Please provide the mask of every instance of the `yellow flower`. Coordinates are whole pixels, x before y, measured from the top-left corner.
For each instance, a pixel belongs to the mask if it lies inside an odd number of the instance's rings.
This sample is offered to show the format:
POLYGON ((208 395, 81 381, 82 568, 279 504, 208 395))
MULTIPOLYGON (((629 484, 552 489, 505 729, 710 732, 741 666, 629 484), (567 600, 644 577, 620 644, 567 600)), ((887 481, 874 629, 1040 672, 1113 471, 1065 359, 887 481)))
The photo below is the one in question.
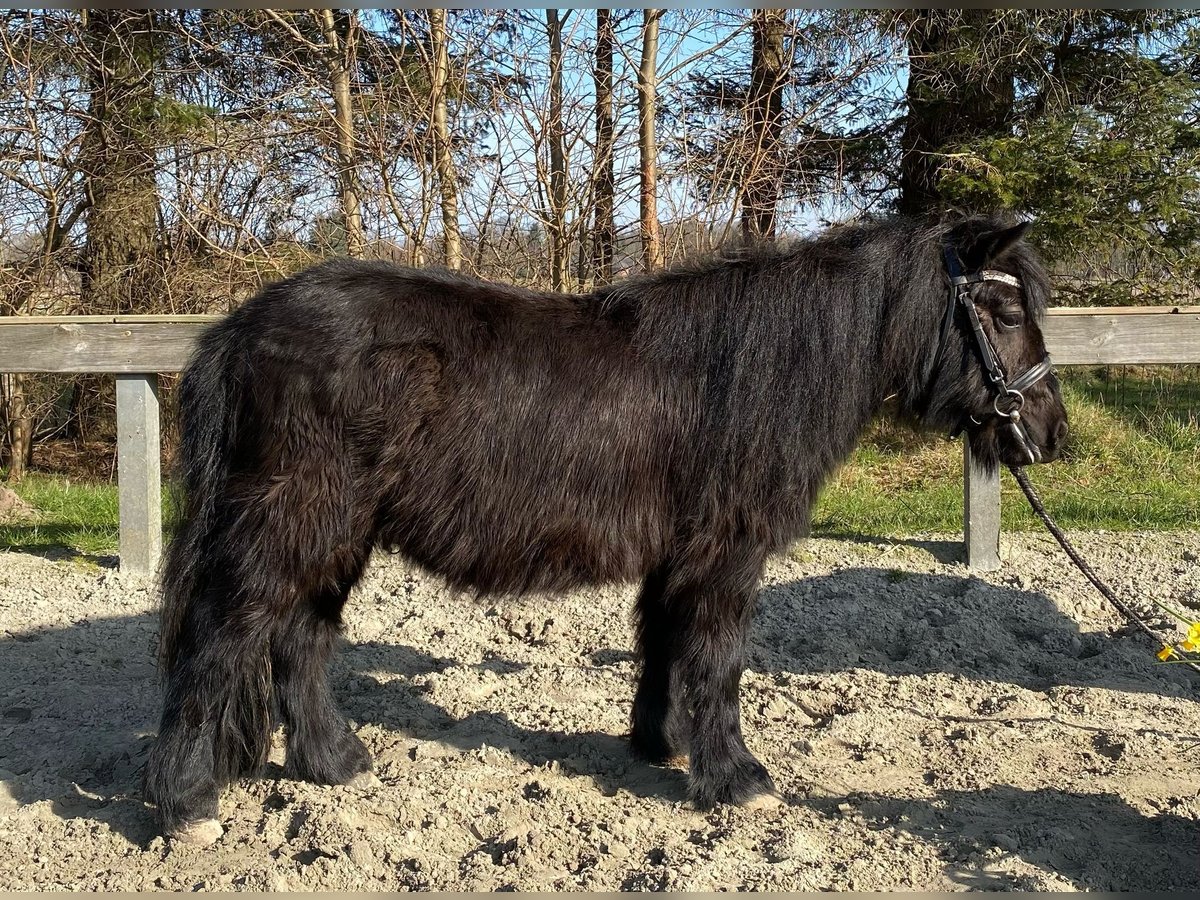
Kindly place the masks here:
POLYGON ((1175 649, 1170 646, 1164 646, 1157 654, 1158 659, 1161 661, 1168 661, 1171 657, 1175 655, 1175 649))
POLYGON ((1189 625, 1187 636, 1179 645, 1182 650, 1189 652, 1194 652, 1200 649, 1200 621, 1189 625))

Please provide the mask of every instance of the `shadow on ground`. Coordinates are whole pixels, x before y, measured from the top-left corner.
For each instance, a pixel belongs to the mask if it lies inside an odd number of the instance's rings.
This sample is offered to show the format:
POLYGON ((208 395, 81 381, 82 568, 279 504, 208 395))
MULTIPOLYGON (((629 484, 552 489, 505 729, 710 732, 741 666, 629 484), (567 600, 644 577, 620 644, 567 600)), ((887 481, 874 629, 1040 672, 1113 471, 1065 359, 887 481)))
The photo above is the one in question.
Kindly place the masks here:
POLYGON ((1086 631, 1041 592, 998 586, 973 576, 950 576, 862 566, 767 586, 761 592, 751 640, 750 664, 755 670, 806 673, 841 672, 851 668, 869 668, 891 676, 940 672, 975 679, 1004 682, 1042 692, 1059 685, 1098 687, 1175 697, 1195 695, 1195 682, 1183 668, 1157 665, 1153 652, 1158 649, 1132 629, 1086 631))

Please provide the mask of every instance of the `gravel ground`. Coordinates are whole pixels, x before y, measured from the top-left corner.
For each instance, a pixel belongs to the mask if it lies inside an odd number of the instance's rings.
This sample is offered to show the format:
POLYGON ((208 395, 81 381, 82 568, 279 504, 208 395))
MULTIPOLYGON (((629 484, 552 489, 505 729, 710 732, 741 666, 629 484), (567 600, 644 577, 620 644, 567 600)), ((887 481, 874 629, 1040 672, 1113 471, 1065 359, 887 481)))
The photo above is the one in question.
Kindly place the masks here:
MULTIPOLYGON (((462 598, 390 557, 378 556, 348 608, 346 638, 333 677, 340 700, 373 753, 382 785, 361 791, 284 780, 279 738, 264 778, 232 785, 221 797, 226 836, 206 851, 164 843, 137 791, 156 720, 160 692, 153 660, 156 591, 152 582, 119 574, 100 561, 0 553, 0 889, 22 889, 593 889, 1113 890, 1193 888, 1200 865, 1200 717, 1192 672, 1157 664, 1149 644, 1125 630, 1046 536, 1011 537, 1003 571, 976 578, 955 561, 958 546, 946 537, 893 542, 811 540, 771 564, 765 582, 741 696, 749 745, 775 775, 787 805, 771 813, 721 809, 703 815, 687 807, 683 771, 650 767, 630 757, 623 740, 632 692, 630 589, 610 589, 491 605, 462 598)), ((1123 591, 1160 591, 1163 598, 1200 606, 1200 533, 1080 535, 1081 550, 1123 591)))

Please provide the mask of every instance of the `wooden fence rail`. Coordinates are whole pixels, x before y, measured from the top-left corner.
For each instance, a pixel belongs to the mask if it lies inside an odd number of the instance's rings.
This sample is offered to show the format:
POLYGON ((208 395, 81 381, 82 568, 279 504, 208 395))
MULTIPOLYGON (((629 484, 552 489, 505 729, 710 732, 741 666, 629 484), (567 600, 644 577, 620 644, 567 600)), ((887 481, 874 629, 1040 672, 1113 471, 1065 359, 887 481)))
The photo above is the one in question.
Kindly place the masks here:
MULTIPOLYGON (((182 370, 199 335, 217 316, 83 316, 79 317, 0 317, 0 373, 112 373, 117 379, 117 433, 121 566, 134 571, 151 572, 156 568, 161 550, 160 426, 156 375, 182 370)), ((1056 365, 1200 363, 1200 308, 1123 308, 1055 309, 1049 312, 1044 329, 1047 345, 1056 365)), ((977 570, 999 567, 1000 509, 999 474, 985 475, 974 465, 964 443, 964 533, 966 562, 977 570)))
POLYGON ((122 570, 146 573, 156 571, 162 549, 160 416, 158 397, 158 374, 182 371, 198 338, 219 316, 78 316, 74 317, 0 317, 0 372, 59 373, 110 373, 116 376, 117 452, 119 514, 119 559, 122 570))

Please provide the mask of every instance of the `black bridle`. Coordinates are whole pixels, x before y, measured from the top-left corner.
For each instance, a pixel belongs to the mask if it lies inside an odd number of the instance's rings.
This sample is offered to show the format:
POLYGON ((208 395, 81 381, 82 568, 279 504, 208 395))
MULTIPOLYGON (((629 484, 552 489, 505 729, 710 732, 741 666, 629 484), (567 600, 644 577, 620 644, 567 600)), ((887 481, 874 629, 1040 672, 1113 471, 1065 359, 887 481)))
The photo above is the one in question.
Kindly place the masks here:
MULTIPOLYGON (((930 386, 936 373, 959 307, 965 311, 979 356, 994 395, 992 407, 996 417, 1007 420, 1008 426, 1032 464, 1040 460, 1041 452, 1029 435, 1021 420, 1026 391, 1053 370, 1049 355, 1010 382, 993 345, 983 328, 972 296, 973 286, 988 281, 995 281, 1021 289, 1021 282, 1014 276, 998 271, 983 269, 964 275, 956 249, 948 243, 943 249, 950 286, 949 299, 931 369, 930 386)), ((968 414, 950 436, 955 437, 968 427, 983 425, 983 420, 968 414)))

